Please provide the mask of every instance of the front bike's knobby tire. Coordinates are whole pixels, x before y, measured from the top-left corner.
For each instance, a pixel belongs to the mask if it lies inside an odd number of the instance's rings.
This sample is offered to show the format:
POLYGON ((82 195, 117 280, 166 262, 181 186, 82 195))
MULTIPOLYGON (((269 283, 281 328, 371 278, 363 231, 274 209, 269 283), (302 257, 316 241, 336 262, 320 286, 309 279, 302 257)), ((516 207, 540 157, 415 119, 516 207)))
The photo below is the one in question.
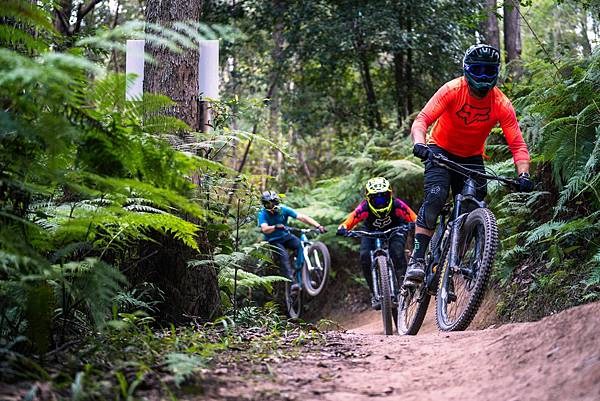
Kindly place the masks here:
POLYGON ((376 259, 377 266, 379 271, 379 282, 381 308, 384 330, 384 335, 391 335, 394 333, 393 326, 393 307, 391 297, 391 293, 390 278, 388 272, 387 260, 385 256, 378 256, 376 259))
POLYGON ((311 262, 315 269, 311 277, 306 261, 303 266, 302 278, 304 290, 306 290, 307 294, 313 297, 319 295, 326 286, 328 279, 331 262, 330 261, 330 255, 327 247, 323 242, 316 241, 309 246, 308 253, 308 257, 311 258, 311 262), (316 258, 318 258, 318 267, 316 258))
MULTIPOLYGON (((451 320, 448 316, 448 297, 447 297, 449 281, 452 277, 452 273, 449 268, 446 259, 442 267, 443 269, 437 294, 436 311, 436 321, 439 329, 443 331, 461 331, 467 328, 475 316, 482 302, 488 281, 491 274, 496 252, 498 247, 498 235, 496 219, 492 212, 486 208, 479 208, 470 213, 467 217, 464 223, 458 249, 463 249, 465 242, 471 237, 473 232, 479 227, 483 227, 483 251, 479 259, 480 263, 479 268, 473 289, 470 293, 470 297, 465 308, 455 320, 451 320)), ((463 262, 459 260, 459 265, 463 262)))
POLYGON ((427 292, 425 288, 425 281, 416 288, 402 288, 398 304, 398 314, 397 321, 398 333, 401 335, 416 335, 421 327, 427 312, 431 296, 427 292), (413 308, 417 308, 412 315, 408 311, 413 308), (417 298, 423 293, 422 298, 419 302, 417 298))

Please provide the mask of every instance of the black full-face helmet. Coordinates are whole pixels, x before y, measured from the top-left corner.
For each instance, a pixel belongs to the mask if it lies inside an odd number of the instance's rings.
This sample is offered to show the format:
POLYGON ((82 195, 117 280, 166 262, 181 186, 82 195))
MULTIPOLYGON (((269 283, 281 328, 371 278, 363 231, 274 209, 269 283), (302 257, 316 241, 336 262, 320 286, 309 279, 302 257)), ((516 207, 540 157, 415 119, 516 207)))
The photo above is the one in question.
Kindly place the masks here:
POLYGON ((495 47, 484 44, 478 44, 470 47, 466 52, 463 61, 463 70, 469 86, 473 93, 480 97, 485 97, 490 90, 496 85, 498 78, 500 63, 500 53, 495 47))
POLYGON ((261 196, 261 202, 267 211, 271 213, 275 213, 279 210, 280 198, 276 192, 272 191, 264 191, 261 196))

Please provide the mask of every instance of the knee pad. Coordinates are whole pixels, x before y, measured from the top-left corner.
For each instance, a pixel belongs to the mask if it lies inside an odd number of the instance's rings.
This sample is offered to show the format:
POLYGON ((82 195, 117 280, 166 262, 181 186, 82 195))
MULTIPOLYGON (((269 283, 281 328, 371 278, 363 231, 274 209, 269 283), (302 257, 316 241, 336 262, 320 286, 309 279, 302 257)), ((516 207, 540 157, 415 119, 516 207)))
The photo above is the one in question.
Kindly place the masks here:
POLYGON ((433 185, 428 191, 425 199, 419 211, 417 221, 417 226, 430 230, 435 229, 437 218, 440 212, 444 206, 449 194, 449 189, 438 185, 433 185))

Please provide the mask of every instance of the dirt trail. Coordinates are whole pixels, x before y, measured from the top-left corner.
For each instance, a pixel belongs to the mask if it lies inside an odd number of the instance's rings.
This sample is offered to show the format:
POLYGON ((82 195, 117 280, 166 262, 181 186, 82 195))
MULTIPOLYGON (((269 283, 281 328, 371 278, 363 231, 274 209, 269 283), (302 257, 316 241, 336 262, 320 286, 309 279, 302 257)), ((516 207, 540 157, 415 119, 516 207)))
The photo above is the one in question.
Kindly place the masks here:
POLYGON ((418 401, 437 400, 504 400, 508 401, 543 400, 600 400, 600 302, 564 311, 537 322, 505 325, 496 328, 455 333, 438 333, 430 316, 423 331, 416 337, 383 336, 375 333, 381 333, 378 313, 366 312, 358 315, 353 328, 347 332, 332 332, 327 334, 325 344, 307 348, 295 359, 284 361, 272 360, 265 369, 265 373, 227 378, 228 386, 218 388, 209 399, 246 400, 356 400, 374 399, 418 401))

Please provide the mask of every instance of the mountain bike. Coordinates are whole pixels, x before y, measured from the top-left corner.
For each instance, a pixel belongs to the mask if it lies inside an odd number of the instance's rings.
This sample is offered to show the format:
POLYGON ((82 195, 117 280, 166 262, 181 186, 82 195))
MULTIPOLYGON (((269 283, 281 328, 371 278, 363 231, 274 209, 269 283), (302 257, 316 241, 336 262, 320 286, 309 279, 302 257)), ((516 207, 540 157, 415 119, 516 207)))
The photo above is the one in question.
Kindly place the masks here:
POLYGON ((382 317, 385 335, 391 335, 394 333, 393 320, 396 320, 396 312, 398 295, 400 287, 398 278, 388 251, 389 240, 394 236, 399 235, 406 235, 412 226, 409 224, 382 231, 361 231, 355 230, 347 232, 346 236, 358 238, 373 238, 376 240, 375 249, 371 251, 371 271, 373 282, 373 290, 375 298, 379 300, 381 304, 382 317))
POLYGON ((286 307, 288 314, 291 318, 299 318, 302 312, 303 296, 304 292, 313 297, 319 295, 325 287, 328 280, 330 265, 330 255, 327 246, 323 243, 319 241, 311 241, 306 234, 313 233, 319 233, 319 231, 314 229, 301 229, 293 227, 284 227, 288 231, 300 233, 300 239, 302 247, 302 254, 291 257, 291 263, 294 269, 294 282, 286 282, 285 289, 285 293, 286 307), (291 285, 296 282, 300 288, 296 291, 291 291, 291 285), (300 263, 296 264, 297 257, 302 259, 300 263))
POLYGON ((441 331, 461 331, 468 327, 475 315, 482 301, 491 272, 498 245, 498 231, 495 217, 484 202, 476 199, 476 178, 493 180, 518 189, 518 180, 473 170, 450 160, 443 155, 432 154, 429 160, 437 165, 466 176, 466 180, 461 193, 455 195, 453 204, 448 204, 443 208, 438 225, 430 242, 426 255, 426 275, 424 281, 417 286, 403 284, 400 293, 397 322, 399 334, 412 335, 417 334, 423 322, 431 296, 436 296, 436 324, 441 331))

